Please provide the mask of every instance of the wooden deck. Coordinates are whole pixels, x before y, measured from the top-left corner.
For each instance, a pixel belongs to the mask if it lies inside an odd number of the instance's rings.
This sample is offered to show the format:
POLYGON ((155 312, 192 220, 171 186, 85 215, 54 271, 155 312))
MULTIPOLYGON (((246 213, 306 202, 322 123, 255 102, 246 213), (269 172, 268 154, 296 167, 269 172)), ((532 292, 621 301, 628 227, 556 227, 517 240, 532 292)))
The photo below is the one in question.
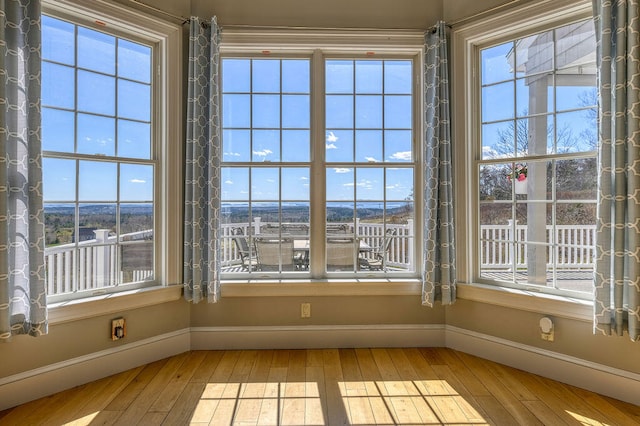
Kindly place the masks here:
POLYGON ((347 349, 236 351, 193 351, 162 360, 10 409, 0 413, 0 425, 101 425, 105 424, 134 425, 144 424, 155 425, 281 425, 482 425, 640 425, 640 407, 629 404, 449 349, 440 348, 406 349, 347 349))

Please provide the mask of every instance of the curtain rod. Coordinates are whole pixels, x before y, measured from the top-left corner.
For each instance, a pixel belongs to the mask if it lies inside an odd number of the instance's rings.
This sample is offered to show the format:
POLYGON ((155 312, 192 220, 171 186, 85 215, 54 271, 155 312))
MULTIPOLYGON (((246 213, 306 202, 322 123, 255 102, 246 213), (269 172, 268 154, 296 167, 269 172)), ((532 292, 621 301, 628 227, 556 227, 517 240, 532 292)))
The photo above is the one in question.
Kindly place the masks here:
POLYGON ((143 7, 154 11, 170 17, 175 19, 181 21, 182 25, 186 23, 190 22, 190 18, 185 18, 185 17, 173 14, 151 5, 142 2, 138 0, 129 0, 130 2, 143 7))
POLYGON ((465 22, 482 16, 489 13, 501 10, 513 4, 522 1, 520 0, 512 0, 508 2, 477 13, 471 15, 457 20, 449 24, 449 26, 454 26, 465 22))

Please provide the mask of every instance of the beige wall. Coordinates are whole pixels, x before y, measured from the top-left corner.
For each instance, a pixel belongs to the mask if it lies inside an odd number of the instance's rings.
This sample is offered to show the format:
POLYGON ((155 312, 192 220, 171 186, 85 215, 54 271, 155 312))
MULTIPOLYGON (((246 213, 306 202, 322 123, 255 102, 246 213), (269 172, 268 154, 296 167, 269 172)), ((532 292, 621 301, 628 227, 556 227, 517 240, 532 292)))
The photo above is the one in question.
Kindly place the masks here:
POLYGON ((189 327, 189 304, 181 300, 104 316, 98 316, 87 319, 49 326, 49 334, 41 337, 17 336, 9 343, 0 344, 0 378, 108 349, 137 342, 138 341, 189 327), (127 335, 125 339, 113 342, 110 338, 112 318, 124 317, 127 323, 127 335))
POLYGON ((640 366, 637 361, 640 357, 640 345, 630 341, 629 337, 611 337, 593 334, 591 322, 587 321, 553 317, 555 337, 554 343, 540 339, 539 321, 544 315, 544 303, 541 299, 540 312, 530 312, 499 306, 459 299, 456 303, 447 309, 446 316, 447 325, 534 347, 636 373, 640 373, 640 366))
POLYGON ((420 296, 342 296, 340 297, 253 297, 223 298, 219 304, 208 305, 203 303, 193 306, 191 310, 191 326, 196 327, 225 326, 290 326, 313 325, 366 325, 389 324, 443 324, 445 319, 443 307, 432 309, 423 307, 420 302, 420 296), (303 301, 311 303, 312 316, 308 319, 300 319, 300 305, 303 301))

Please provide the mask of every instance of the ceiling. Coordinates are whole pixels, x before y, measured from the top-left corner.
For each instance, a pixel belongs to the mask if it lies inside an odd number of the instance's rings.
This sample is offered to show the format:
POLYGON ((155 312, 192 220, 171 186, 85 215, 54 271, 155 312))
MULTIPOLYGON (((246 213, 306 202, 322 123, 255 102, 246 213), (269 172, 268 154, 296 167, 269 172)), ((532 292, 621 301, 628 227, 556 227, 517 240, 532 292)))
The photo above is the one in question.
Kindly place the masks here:
POLYGON ((484 11, 490 11, 500 6, 508 6, 516 3, 537 0, 344 0, 151 0, 114 0, 120 3, 176 22, 180 21, 138 4, 142 3, 176 16, 185 18, 195 15, 205 19, 216 14, 219 25, 276 26, 327 28, 373 28, 396 29, 423 29, 432 25, 438 20, 443 19, 447 22, 452 23, 478 14, 484 11))

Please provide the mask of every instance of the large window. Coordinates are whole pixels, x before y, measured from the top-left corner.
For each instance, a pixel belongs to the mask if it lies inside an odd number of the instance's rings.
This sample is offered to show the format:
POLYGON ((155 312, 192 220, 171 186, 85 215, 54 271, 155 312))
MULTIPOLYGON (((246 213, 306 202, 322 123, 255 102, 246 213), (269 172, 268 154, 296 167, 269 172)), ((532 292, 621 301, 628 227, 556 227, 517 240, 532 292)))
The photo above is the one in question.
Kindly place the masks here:
POLYGON ((314 56, 293 58, 255 57, 226 57, 222 59, 222 116, 223 138, 222 199, 223 273, 228 277, 312 276, 405 275, 415 273, 414 246, 414 213, 413 194, 415 182, 414 81, 414 59, 342 59, 314 56))
POLYGON ((495 283, 525 287, 529 289, 590 297, 593 277, 597 166, 596 156, 597 134, 597 102, 594 29, 592 20, 585 20, 479 49, 480 125, 478 154, 475 162, 478 175, 479 225, 478 261, 479 279, 495 283))
POLYGON ((93 294, 156 281, 154 247, 156 200, 154 189, 158 166, 153 127, 153 49, 151 45, 87 27, 58 17, 42 15, 42 133, 46 244, 47 289, 49 297, 67 297, 93 294))

